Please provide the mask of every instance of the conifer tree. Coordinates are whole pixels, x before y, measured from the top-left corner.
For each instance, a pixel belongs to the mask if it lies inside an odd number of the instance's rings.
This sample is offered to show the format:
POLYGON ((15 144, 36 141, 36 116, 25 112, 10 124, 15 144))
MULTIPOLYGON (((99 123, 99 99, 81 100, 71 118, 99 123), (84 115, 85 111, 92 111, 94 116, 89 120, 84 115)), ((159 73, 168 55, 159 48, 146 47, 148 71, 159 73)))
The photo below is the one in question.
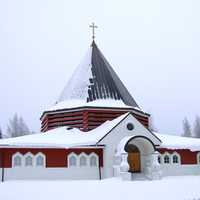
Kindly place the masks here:
POLYGON ((9 120, 9 124, 7 128, 7 131, 8 137, 16 137, 26 135, 30 133, 30 131, 28 127, 24 121, 22 117, 18 117, 18 116, 16 113, 13 118, 9 120))
POLYGON ((192 137, 191 126, 187 118, 185 117, 183 121, 183 132, 182 136, 185 137, 192 137))
POLYGON ((197 115, 195 120, 194 127, 194 136, 198 138, 200 138, 200 117, 198 116, 197 115))

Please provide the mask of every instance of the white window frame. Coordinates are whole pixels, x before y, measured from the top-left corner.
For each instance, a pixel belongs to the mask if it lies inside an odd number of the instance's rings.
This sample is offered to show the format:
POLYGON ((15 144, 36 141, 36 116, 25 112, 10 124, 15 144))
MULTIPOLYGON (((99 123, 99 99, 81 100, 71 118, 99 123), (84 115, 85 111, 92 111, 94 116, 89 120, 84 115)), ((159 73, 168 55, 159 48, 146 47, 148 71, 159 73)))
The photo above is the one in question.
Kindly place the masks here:
POLYGON ((68 164, 68 167, 73 168, 80 166, 79 165, 79 159, 78 155, 73 152, 69 154, 67 158, 68 159, 68 163, 67 161, 68 164), (70 165, 70 159, 71 157, 75 157, 76 161, 76 165, 70 165))
POLYGON ((170 165, 172 162, 171 155, 167 152, 165 152, 162 156, 163 160, 162 158, 162 164, 166 165, 170 165), (169 163, 165 163, 165 156, 168 156, 169 158, 169 163))
POLYGON ((44 154, 40 152, 36 154, 35 157, 34 162, 36 167, 46 167, 46 158, 45 154, 44 154), (41 156, 42 157, 44 162, 43 161, 43 165, 37 165, 37 158, 41 156))
POLYGON ((176 152, 172 152, 174 153, 171 155, 171 162, 173 165, 177 165, 181 164, 181 159, 180 155, 176 152), (178 163, 174 163, 173 160, 173 156, 177 156, 178 158, 178 163))
POLYGON ((34 155, 31 153, 29 152, 25 154, 24 157, 24 167, 31 168, 29 167, 34 167, 35 166, 35 162, 34 155), (32 165, 28 166, 30 165, 27 166, 26 164, 26 160, 28 156, 29 158, 29 155, 32 159, 32 165))
POLYGON ((12 167, 16 168, 19 167, 23 167, 24 165, 24 158, 22 154, 18 152, 12 155, 12 167), (15 165, 14 161, 15 157, 20 157, 21 159, 21 165, 17 166, 15 165))
POLYGON ((88 155, 83 152, 79 155, 79 157, 78 161, 79 160, 78 164, 79 162, 79 167, 81 167, 81 168, 84 167, 88 167, 89 165, 88 159, 88 155), (86 159, 86 165, 83 165, 81 166, 81 157, 85 157, 86 159))
POLYGON ((99 166, 99 156, 95 153, 91 153, 89 156, 89 163, 88 163, 90 167, 94 168, 99 166), (96 166, 92 166, 91 163, 92 156, 93 157, 97 158, 96 159, 96 166))
POLYGON ((198 152, 197 155, 196 159, 197 157, 197 165, 200 165, 200 152, 198 152))

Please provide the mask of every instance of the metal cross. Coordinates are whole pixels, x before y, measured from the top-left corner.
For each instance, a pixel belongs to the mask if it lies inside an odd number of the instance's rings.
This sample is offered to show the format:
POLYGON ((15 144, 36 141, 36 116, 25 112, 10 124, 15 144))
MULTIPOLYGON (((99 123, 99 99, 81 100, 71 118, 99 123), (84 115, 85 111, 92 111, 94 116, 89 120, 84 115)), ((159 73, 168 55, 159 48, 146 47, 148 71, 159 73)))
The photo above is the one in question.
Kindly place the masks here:
POLYGON ((95 37, 95 28, 98 28, 93 21, 92 25, 89 25, 90 28, 92 28, 92 38, 94 41, 95 37))

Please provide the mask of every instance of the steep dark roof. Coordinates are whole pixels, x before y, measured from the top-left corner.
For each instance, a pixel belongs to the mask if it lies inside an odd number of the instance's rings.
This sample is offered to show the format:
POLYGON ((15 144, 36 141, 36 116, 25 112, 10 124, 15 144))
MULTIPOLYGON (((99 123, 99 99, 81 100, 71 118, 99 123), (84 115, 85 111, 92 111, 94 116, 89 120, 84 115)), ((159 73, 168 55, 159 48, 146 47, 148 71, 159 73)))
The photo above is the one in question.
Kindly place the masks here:
POLYGON ((85 102, 90 102, 103 99, 106 100, 121 100, 126 105, 134 107, 139 107, 120 79, 110 65, 99 49, 94 41, 91 43, 91 48, 85 59, 79 66, 75 72, 63 91, 58 101, 59 102, 67 100, 78 99, 85 100, 85 102))
POLYGON ((91 67, 93 77, 90 81, 91 85, 89 86, 88 93, 88 97, 87 101, 92 101, 100 98, 100 99, 104 98, 105 99, 109 98, 117 100, 122 100, 125 104, 129 106, 138 107, 137 103, 136 102, 126 88, 111 66, 98 48, 94 41, 93 40, 92 47, 92 59, 91 61, 92 65, 92 69, 91 67))

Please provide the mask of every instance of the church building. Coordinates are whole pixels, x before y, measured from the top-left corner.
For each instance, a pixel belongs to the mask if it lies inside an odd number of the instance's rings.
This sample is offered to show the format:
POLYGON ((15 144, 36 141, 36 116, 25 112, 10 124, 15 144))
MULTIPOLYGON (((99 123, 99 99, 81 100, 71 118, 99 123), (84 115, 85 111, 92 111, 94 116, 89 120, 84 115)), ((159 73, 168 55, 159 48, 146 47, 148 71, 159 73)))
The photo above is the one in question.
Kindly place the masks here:
POLYGON ((0 176, 2 181, 22 179, 64 179, 68 180, 91 179, 95 179, 99 180, 111 177, 120 177, 124 180, 135 180, 139 179, 148 180, 159 179, 165 176, 190 175, 200 175, 200 139, 186 138, 178 136, 166 135, 152 132, 149 127, 149 122, 150 114, 143 111, 115 72, 98 47, 93 36, 93 40, 86 55, 69 80, 61 94, 54 105, 44 111, 41 116, 41 133, 0 140, 0 176))

